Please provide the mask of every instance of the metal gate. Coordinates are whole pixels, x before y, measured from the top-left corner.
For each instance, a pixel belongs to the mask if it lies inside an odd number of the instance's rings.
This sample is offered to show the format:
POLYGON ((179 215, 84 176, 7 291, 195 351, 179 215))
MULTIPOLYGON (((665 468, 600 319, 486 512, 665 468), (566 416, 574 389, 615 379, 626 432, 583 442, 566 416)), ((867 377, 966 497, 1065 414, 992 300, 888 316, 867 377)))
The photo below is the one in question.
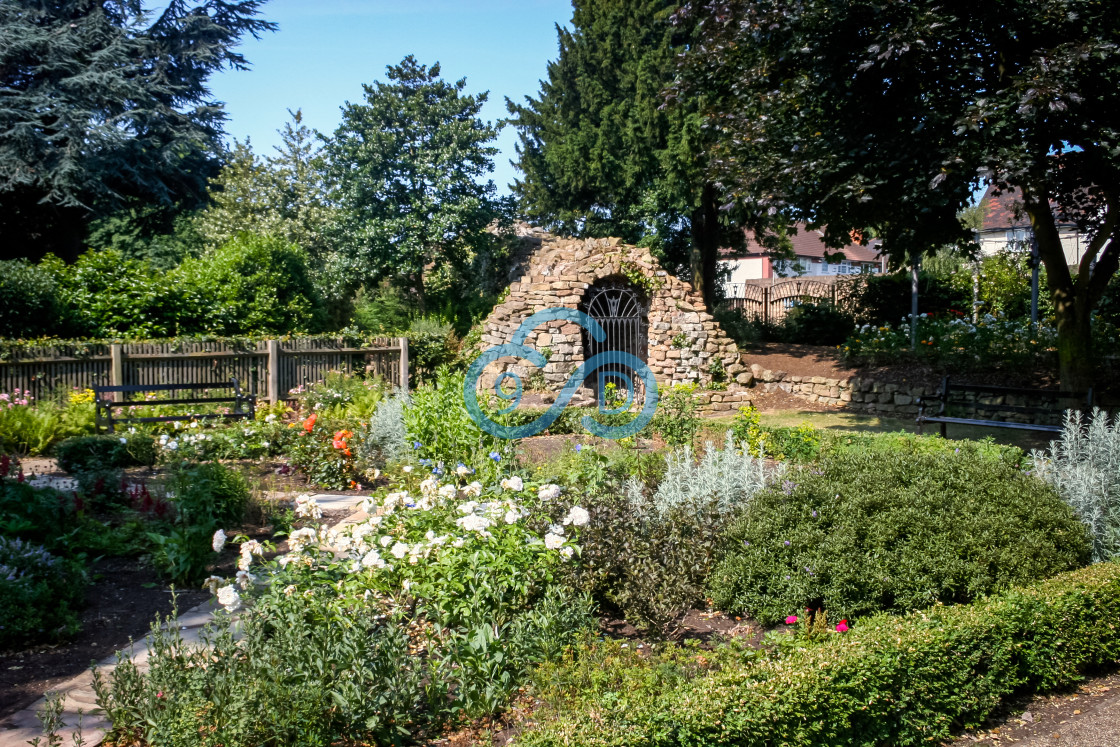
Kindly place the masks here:
MULTIPOLYGON (((628 353, 646 363, 648 352, 648 300, 636 289, 623 279, 606 279, 597 283, 588 290, 581 305, 581 309, 600 324, 606 333, 603 341, 595 341, 586 329, 582 333, 584 361, 600 353, 614 351, 628 353)), ((622 364, 610 364, 590 373, 585 384, 593 389, 598 397, 600 382, 614 381, 621 388, 629 389, 628 383, 635 381, 635 374, 622 364), (612 376, 612 371, 620 375, 612 376)))

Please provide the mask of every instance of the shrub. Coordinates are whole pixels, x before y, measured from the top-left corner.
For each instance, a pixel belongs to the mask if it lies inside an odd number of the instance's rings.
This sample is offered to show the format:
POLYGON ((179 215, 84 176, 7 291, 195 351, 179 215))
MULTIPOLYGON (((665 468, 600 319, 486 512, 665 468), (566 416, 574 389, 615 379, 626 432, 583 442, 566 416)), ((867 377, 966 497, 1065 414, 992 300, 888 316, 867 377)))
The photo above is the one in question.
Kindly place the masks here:
POLYGON ((434 382, 417 388, 410 394, 409 403, 404 411, 404 419, 409 441, 419 445, 416 449, 416 457, 429 460, 434 464, 454 465, 461 462, 478 466, 488 464, 487 455, 492 452, 505 452, 507 442, 481 430, 469 416, 464 399, 464 373, 452 373, 448 368, 441 368, 434 382))
POLYGON ((692 444, 700 426, 694 394, 697 390, 697 384, 673 384, 667 392, 663 392, 658 405, 658 410, 652 422, 654 428, 670 446, 683 446, 692 444))
POLYGON ((437 318, 429 317, 422 317, 412 321, 407 333, 409 344, 409 358, 417 376, 421 381, 430 378, 441 367, 449 364, 455 359, 458 345, 451 324, 437 318))
POLYGON ((366 419, 370 417, 384 397, 385 387, 381 380, 373 378, 366 378, 356 375, 334 371, 327 373, 323 380, 299 389, 301 402, 301 409, 309 414, 315 412, 321 417, 332 418, 349 418, 366 419))
POLYGON ((353 300, 353 325, 361 331, 379 335, 397 335, 408 329, 412 314, 412 306, 402 291, 385 281, 372 291, 366 288, 359 289, 353 300))
POLYGON ((330 489, 343 489, 354 486, 359 477, 357 459, 355 455, 355 429, 361 430, 359 424, 352 420, 328 420, 313 414, 291 429, 297 434, 288 444, 288 455, 292 466, 305 473, 312 484, 330 489))
POLYGON ((735 442, 742 443, 752 456, 799 462, 805 462, 816 458, 820 453, 822 441, 822 433, 807 423, 794 427, 761 427, 759 412, 752 405, 739 408, 730 430, 735 442))
POLYGON ((45 266, 32 264, 24 259, 0 262, 0 338, 22 338, 43 336, 64 331, 64 325, 60 323, 66 316, 59 289, 57 276, 45 266))
POLYGON ((1087 533, 1070 510, 1047 485, 999 462, 979 462, 956 455, 901 455, 888 459, 873 455, 838 455, 789 475, 785 481, 759 493, 726 535, 728 552, 713 571, 708 585, 713 601, 722 609, 749 614, 765 624, 778 622, 797 610, 825 608, 835 617, 853 617, 881 610, 914 610, 939 602, 963 602, 1085 564, 1090 558, 1087 533))
POLYGON ((842 343, 851 333, 855 326, 851 316, 827 303, 811 303, 800 303, 789 309, 782 322, 781 338, 783 342, 816 345, 836 345, 842 343))
MULTIPOLYGON (((866 275, 850 276, 842 280, 837 289, 841 310, 848 312, 857 324, 879 325, 907 316, 911 311, 911 276, 909 272, 896 272, 882 275, 866 275)), ((939 313, 955 311, 961 312, 971 309, 971 290, 955 287, 949 278, 923 271, 919 275, 919 300, 922 312, 939 313)))
POLYGON ((123 433, 118 435, 94 435, 71 438, 61 442, 55 448, 55 454, 60 468, 71 474, 90 471, 99 471, 139 466, 153 466, 158 458, 155 440, 151 435, 144 433, 123 433))
POLYGON ((881 458, 892 459, 899 454, 959 455, 963 458, 978 461, 998 461, 1014 468, 1023 468, 1026 464, 1026 455, 1019 447, 995 443, 991 436, 981 440, 953 440, 932 436, 922 436, 902 431, 887 433, 847 432, 826 432, 817 434, 821 437, 821 451, 827 455, 842 454, 875 454, 881 458))
POLYGON ((84 601, 85 575, 80 563, 52 556, 45 548, 20 539, 0 536, 0 650, 43 640, 53 639, 75 633, 80 626, 76 611, 84 601))
POLYGON ((243 233, 197 259, 189 259, 167 277, 177 279, 183 287, 193 289, 204 303, 205 312, 197 321, 205 331, 217 334, 275 333, 281 334, 313 330, 319 327, 321 314, 318 299, 311 276, 307 255, 303 249, 278 238, 243 233))
POLYGON ((366 472, 404 458, 409 450, 404 419, 404 410, 408 403, 408 396, 398 391, 392 396, 382 401, 372 415, 359 440, 357 455, 359 466, 366 472))
POLYGON ((205 463, 192 466, 185 464, 172 473, 167 484, 167 496, 172 502, 175 514, 174 523, 162 533, 152 532, 149 537, 153 544, 152 561, 160 573, 177 583, 196 584, 204 577, 207 567, 217 557, 211 543, 216 530, 237 525, 242 521, 249 499, 248 485, 243 475, 218 463, 205 463))
POLYGON ((1060 440, 1052 442, 1049 454, 1036 451, 1033 456, 1040 477, 1052 485, 1089 529, 1092 539, 1094 561, 1110 560, 1120 555, 1120 417, 1111 421, 1107 413, 1096 409, 1086 422, 1079 411, 1066 411, 1060 440))
POLYGON ((872 744, 927 744, 945 741, 954 730, 974 728, 993 715, 1004 698, 1026 691, 1050 691, 1077 683, 1084 671, 1114 661, 1120 654, 1120 636, 1114 623, 1120 612, 1120 566, 1107 562, 967 605, 934 608, 902 617, 882 615, 856 623, 847 634, 831 633, 820 645, 806 645, 772 656, 729 648, 710 653, 669 646, 651 655, 607 641, 583 650, 578 661, 543 667, 536 677, 553 709, 534 713, 539 726, 517 736, 522 747, 577 744, 589 747, 692 744, 713 747, 755 744, 862 746, 872 744))
POLYGON ((47 546, 47 550, 57 550, 60 543, 65 544, 65 536, 76 524, 76 499, 51 488, 36 488, 17 478, 11 461, 5 456, 0 458, 0 534, 10 537, 17 537, 47 546))
POLYGON ((581 563, 572 571, 572 582, 603 602, 617 607, 633 625, 661 633, 682 611, 702 600, 704 583, 718 549, 720 535, 728 520, 735 516, 764 485, 768 476, 763 464, 733 446, 729 435, 724 450, 713 449, 711 443, 700 462, 695 464, 692 449, 687 446, 667 454, 663 479, 651 495, 636 477, 627 481, 624 498, 612 487, 608 459, 592 452, 580 458, 584 468, 569 475, 570 490, 582 491, 592 520, 581 535, 581 563), (596 466, 602 475, 593 474, 596 466))

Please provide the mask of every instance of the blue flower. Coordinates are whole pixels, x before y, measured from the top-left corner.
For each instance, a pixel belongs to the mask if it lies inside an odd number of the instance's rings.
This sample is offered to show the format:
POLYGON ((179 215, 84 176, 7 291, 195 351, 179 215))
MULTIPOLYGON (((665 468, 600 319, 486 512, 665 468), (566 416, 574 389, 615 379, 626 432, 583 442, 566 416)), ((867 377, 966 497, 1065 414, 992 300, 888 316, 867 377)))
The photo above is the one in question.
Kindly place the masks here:
POLYGON ((414 441, 413 444, 413 448, 414 450, 418 450, 421 448, 422 444, 418 441, 414 441))
POLYGON ((426 467, 431 465, 433 460, 422 458, 418 461, 421 465, 426 467))
POLYGON ((499 462, 501 459, 501 455, 495 451, 491 451, 488 456, 491 459, 496 462, 499 462))
POLYGON ((790 546, 791 544, 792 543, 788 540, 787 539, 784 543, 785 546, 790 546))
POLYGON ((574 448, 577 453, 581 452, 582 448, 582 444, 577 443, 574 448))
POLYGON ((438 466, 437 466, 432 469, 432 474, 436 476, 442 476, 443 474, 443 470, 438 466))

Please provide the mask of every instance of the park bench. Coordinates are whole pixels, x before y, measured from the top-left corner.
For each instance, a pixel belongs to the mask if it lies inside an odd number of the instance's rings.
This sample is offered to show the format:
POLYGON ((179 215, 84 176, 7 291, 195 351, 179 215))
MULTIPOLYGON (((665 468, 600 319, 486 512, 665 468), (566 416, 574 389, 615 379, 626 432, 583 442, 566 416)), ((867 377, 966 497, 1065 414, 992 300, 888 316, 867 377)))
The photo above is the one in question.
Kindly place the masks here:
POLYGON ((1060 421, 1062 412, 1067 409, 1091 410, 1093 406, 1093 392, 1070 392, 1057 389, 1034 389, 953 383, 946 375, 936 396, 918 398, 918 426, 920 435, 926 423, 939 423, 941 436, 946 437, 947 424, 970 425, 1060 433, 1063 426, 1059 423, 1039 423, 1034 421, 1041 417, 1049 416, 1060 421), (1025 421, 958 417, 952 416, 953 410, 963 406, 975 411, 1020 416, 1025 421), (929 416, 926 409, 936 403, 941 404, 935 414, 929 416))
POLYGON ((95 398, 97 427, 107 427, 108 432, 113 433, 115 424, 184 421, 207 419, 255 419, 255 396, 242 392, 236 377, 231 377, 229 383, 92 386, 95 398), (208 413, 186 412, 181 414, 138 417, 122 417, 114 414, 112 410, 137 406, 170 405, 209 405, 215 403, 233 403, 233 411, 222 413, 208 413), (156 400, 129 400, 127 395, 160 392, 197 392, 206 394, 213 389, 227 389, 232 391, 232 396, 195 396, 156 400))

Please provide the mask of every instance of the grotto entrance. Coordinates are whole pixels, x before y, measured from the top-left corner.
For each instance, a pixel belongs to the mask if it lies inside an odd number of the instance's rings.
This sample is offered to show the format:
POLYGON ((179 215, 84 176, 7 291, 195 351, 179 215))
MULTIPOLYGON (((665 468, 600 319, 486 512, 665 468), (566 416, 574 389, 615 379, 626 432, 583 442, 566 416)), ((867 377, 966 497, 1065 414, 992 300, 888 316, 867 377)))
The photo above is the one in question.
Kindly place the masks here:
MULTIPOLYGON (((604 340, 596 341, 587 329, 582 332, 583 357, 585 361, 600 353, 615 351, 633 355, 644 363, 648 361, 649 301, 644 294, 624 277, 608 276, 597 281, 587 289, 579 308, 600 324, 606 333, 604 340)), ((602 388, 612 382, 624 393, 635 385, 639 385, 639 391, 633 394, 641 395, 639 375, 621 363, 610 363, 590 372, 585 383, 601 402, 602 388)))

